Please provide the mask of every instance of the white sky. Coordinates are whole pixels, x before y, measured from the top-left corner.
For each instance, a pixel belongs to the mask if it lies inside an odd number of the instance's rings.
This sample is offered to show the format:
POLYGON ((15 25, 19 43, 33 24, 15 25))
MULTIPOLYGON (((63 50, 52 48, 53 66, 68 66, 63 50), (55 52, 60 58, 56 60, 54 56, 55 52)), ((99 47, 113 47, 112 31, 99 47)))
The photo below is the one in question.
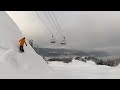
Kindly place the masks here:
MULTIPOLYGON (((67 41, 67 46, 68 48, 81 49, 99 50, 114 51, 114 50, 119 52, 120 50, 120 12, 118 11, 54 11, 55 14, 62 29, 63 33, 66 37, 67 41)), ((34 11, 7 11, 7 12, 17 24, 21 30, 27 38, 32 38, 35 42, 35 43, 39 44, 40 47, 53 47, 58 46, 50 44, 51 35, 49 33, 45 27, 42 23, 40 19, 34 11)), ((43 12, 44 11, 38 11, 38 12, 42 18, 49 28, 51 28, 52 33, 56 35, 56 33, 60 34, 59 33, 51 27, 51 25, 46 18, 43 12)), ((46 13, 50 20, 52 20, 51 19, 47 11, 44 13, 46 13)), ((59 40, 61 40, 60 38, 59 40)))

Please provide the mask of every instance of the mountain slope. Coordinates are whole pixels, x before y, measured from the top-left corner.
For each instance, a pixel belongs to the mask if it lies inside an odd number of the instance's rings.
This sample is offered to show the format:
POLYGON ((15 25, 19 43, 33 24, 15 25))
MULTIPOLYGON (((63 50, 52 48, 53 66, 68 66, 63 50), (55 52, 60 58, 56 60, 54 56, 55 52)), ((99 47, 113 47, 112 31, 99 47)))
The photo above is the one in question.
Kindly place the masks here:
POLYGON ((52 71, 41 57, 35 53, 35 51, 31 48, 32 47, 28 44, 27 48, 25 45, 25 53, 19 53, 19 45, 18 43, 19 39, 23 37, 22 34, 17 26, 13 21, 5 12, 1 11, 0 12, 0 78, 53 78, 54 76, 52 71))

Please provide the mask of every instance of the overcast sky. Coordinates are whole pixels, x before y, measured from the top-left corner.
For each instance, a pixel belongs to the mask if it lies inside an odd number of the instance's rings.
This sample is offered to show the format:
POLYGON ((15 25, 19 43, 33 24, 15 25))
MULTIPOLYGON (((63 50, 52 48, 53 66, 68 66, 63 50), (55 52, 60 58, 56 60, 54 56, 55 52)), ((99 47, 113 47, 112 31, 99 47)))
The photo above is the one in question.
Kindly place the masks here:
MULTIPOLYGON (((67 43, 67 48, 72 48, 82 50, 86 49, 87 50, 102 50, 111 51, 116 50, 114 51, 119 52, 120 50, 120 12, 114 11, 54 11, 55 14, 57 18, 59 24, 61 28, 62 32, 66 37, 67 43)), ((56 44, 54 45, 50 44, 51 36, 51 35, 44 25, 41 21, 40 19, 34 11, 12 11, 8 12, 7 10, 7 12, 16 23, 19 27, 20 29, 27 38, 31 38, 33 39, 35 43, 39 44, 39 47, 60 47, 60 45, 56 44)), ((52 23, 50 24, 49 22, 42 11, 38 11, 39 14, 42 18, 51 31, 55 36, 58 41, 61 41, 61 38, 56 36, 58 35, 56 34, 60 35, 57 30, 58 29, 54 30, 52 27, 53 24, 55 29, 55 26, 50 17, 48 11, 45 11, 46 14, 52 23)), ((52 15, 51 11, 50 14, 52 15)))

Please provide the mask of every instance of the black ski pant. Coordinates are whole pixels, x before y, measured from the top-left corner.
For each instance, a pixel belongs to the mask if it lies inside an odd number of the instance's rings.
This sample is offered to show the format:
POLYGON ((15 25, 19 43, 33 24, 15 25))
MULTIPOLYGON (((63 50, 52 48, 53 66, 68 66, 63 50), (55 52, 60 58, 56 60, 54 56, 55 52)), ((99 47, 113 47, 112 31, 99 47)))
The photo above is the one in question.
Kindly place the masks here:
POLYGON ((20 46, 20 51, 24 52, 24 50, 23 46, 20 46))

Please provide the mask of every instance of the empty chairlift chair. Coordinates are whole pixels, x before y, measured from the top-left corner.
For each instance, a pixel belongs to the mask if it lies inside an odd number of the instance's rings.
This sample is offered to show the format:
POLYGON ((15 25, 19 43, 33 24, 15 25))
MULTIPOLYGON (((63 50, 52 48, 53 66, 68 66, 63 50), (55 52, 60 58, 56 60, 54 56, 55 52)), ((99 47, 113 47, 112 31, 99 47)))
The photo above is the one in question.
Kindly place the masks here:
POLYGON ((52 44, 56 43, 56 41, 53 35, 52 38, 51 43, 54 43, 52 44))
POLYGON ((62 45, 66 45, 66 43, 65 36, 64 38, 60 44, 62 45))

